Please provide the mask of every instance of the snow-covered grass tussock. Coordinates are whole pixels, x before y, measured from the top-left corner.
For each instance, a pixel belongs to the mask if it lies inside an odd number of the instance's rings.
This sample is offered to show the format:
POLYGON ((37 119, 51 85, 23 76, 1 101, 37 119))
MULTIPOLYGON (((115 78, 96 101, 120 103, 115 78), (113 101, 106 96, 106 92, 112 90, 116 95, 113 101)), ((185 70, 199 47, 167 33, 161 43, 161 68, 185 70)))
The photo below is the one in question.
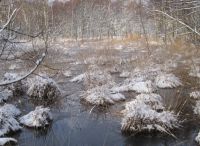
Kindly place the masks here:
POLYGON ((17 140, 13 138, 10 138, 6 137, 4 138, 0 138, 0 146, 3 146, 9 144, 17 144, 17 140))
POLYGON ((136 82, 136 83, 131 85, 130 83, 129 89, 137 92, 138 93, 152 93, 155 89, 152 83, 152 81, 148 80, 149 81, 140 82, 136 82))
POLYGON ((155 83, 157 87, 162 88, 174 88, 182 85, 181 80, 173 74, 170 74, 162 73, 158 75, 155 79, 155 83))
POLYGON ((120 92, 129 91, 134 91, 138 93, 151 93, 155 91, 155 88, 152 82, 152 81, 149 80, 145 81, 130 80, 126 80, 123 85, 113 87, 113 89, 111 90, 120 92))
POLYGON ((48 125, 49 125, 50 121, 53 119, 49 108, 45 108, 41 106, 37 106, 39 107, 36 107, 34 111, 32 111, 26 115, 22 117, 19 119, 20 123, 28 127, 33 127, 37 128, 44 127, 48 125))
POLYGON ((101 85, 103 86, 98 86, 88 90, 81 95, 83 100, 84 100, 89 103, 95 105, 103 106, 111 104, 113 104, 118 101, 125 100, 125 96, 118 92, 112 92, 112 90, 111 90, 109 85, 101 85))
POLYGON ((28 85, 28 89, 27 93, 29 96, 38 100, 53 100, 57 97, 61 95, 61 92, 56 82, 52 79, 46 76, 36 76, 36 77, 28 79, 27 83, 28 85))
POLYGON ((4 113, 0 112, 0 124, 1 122, 0 127, 0 136, 2 136, 11 132, 13 132, 17 131, 21 129, 21 127, 18 122, 14 117, 9 116, 4 113))
POLYGON ((0 88, 0 103, 8 100, 8 98, 13 96, 13 92, 10 90, 6 89, 2 89, 2 91, 0 88))
POLYGON ((200 91, 194 91, 190 93, 190 97, 194 98, 195 99, 200 99, 200 91))
POLYGON ((21 113, 14 105, 8 104, 3 105, 5 106, 0 107, 0 136, 4 136, 5 134, 9 134, 8 133, 17 131, 21 129, 21 127, 17 120, 16 121, 16 116, 17 116, 21 113))
POLYGON ((160 74, 162 71, 160 66, 154 65, 156 66, 151 66, 143 68, 136 68, 132 71, 134 72, 131 72, 131 76, 130 76, 132 80, 139 79, 144 81, 147 80, 154 80, 156 76, 160 74))
POLYGON ((133 80, 139 79, 144 81, 148 80, 152 80, 150 81, 155 82, 155 86, 156 86, 160 88, 173 88, 179 86, 183 85, 182 84, 180 79, 173 74, 171 73, 167 73, 161 70, 161 67, 157 66, 154 67, 156 68, 148 67, 143 70, 139 69, 136 68, 134 72, 132 73, 131 78, 133 80))
POLYGON ((112 76, 106 71, 101 69, 98 67, 93 65, 89 67, 87 72, 84 73, 77 76, 70 80, 72 82, 78 82, 78 83, 83 81, 84 83, 84 85, 89 86, 87 87, 92 88, 94 87, 103 85, 108 83, 113 82, 112 76))
POLYGON ((165 133, 169 133, 169 129, 170 130, 179 126, 177 117, 173 112, 169 111, 165 111, 165 109, 162 103, 162 99, 160 95, 154 94, 140 94, 133 100, 125 104, 125 110, 122 111, 123 115, 122 124, 121 130, 124 132, 131 132, 136 133, 144 131, 149 131, 147 132, 153 131, 157 131, 165 133))
POLYGON ((124 83, 121 84, 113 88, 114 91, 120 91, 118 92, 129 91, 134 91, 138 93, 151 93, 155 91, 156 89, 156 87, 163 88, 173 88, 182 85, 181 80, 173 74, 169 74, 162 71, 161 70, 158 66, 157 68, 146 68, 143 70, 136 68, 130 75, 130 77, 125 80, 124 83))
POLYGON ((134 91, 138 93, 151 93, 155 91, 156 89, 153 81, 156 76, 161 72, 159 68, 154 68, 148 67, 150 68, 139 69, 141 68, 136 68, 130 73, 130 77, 126 79, 123 83, 117 86, 113 87, 113 90, 116 91, 122 92, 125 91, 134 91))

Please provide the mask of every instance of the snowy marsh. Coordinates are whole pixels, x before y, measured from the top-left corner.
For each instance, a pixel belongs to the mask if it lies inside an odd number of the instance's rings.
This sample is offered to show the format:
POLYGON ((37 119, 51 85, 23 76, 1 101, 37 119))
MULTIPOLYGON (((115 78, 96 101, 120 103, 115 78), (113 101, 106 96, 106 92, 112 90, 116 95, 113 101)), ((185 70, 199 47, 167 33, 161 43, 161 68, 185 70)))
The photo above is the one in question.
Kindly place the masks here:
POLYGON ((200 55, 199 49, 200 35, 200 2, 196 0, 161 0, 57 0, 0 0, 0 145, 19 146, 121 146, 127 145, 144 146, 195 146, 200 145, 200 55))
MULTIPOLYGON (((59 143, 59 145, 78 145, 81 143, 88 145, 95 145, 97 141, 101 145, 114 145, 117 143, 120 145, 130 145, 134 144, 145 145, 161 145, 166 142, 169 145, 174 145, 184 141, 184 144, 195 145, 195 138, 198 134, 198 121, 199 107, 198 100, 199 96, 198 92, 198 79, 190 75, 190 59, 185 59, 184 54, 179 54, 179 56, 168 54, 168 50, 156 47, 151 51, 155 52, 150 58, 146 58, 144 63, 139 63, 146 54, 145 49, 132 42, 123 44, 123 50, 118 50, 116 54, 103 52, 106 54, 106 58, 104 63, 97 58, 95 53, 88 54, 88 57, 80 58, 80 54, 84 49, 84 52, 95 52, 93 46, 106 45, 108 43, 96 41, 97 42, 86 42, 79 48, 70 48, 71 46, 65 46, 57 52, 58 41, 53 44, 49 54, 46 59, 46 65, 40 67, 38 71, 26 80, 23 80, 23 94, 19 95, 12 94, 14 91, 9 87, 1 92, 1 97, 2 101, 14 104, 21 110, 21 116, 17 120, 20 131, 15 132, 11 136, 17 140, 19 144, 23 146, 30 145, 45 145, 52 146, 59 143), (43 111, 34 107, 42 105, 47 108, 43 111), (109 68, 114 67, 118 68, 118 72, 111 72, 109 68), (157 59, 164 51, 168 56, 157 59), (36 127, 37 122, 39 126, 46 125, 42 128, 27 128, 30 127, 36 127), (50 59, 53 57, 60 58, 58 61, 50 59), (53 102, 43 102, 43 100, 50 100, 53 99, 53 102), (51 110, 50 116, 47 115, 49 110, 51 110), (65 51, 65 55, 59 52, 65 51), (125 75, 122 78, 123 71, 125 75), (99 134, 97 136, 94 132, 99 134)), ((12 89, 13 89, 21 84, 13 84, 12 89)), ((116 47, 111 45, 110 48, 113 52, 116 47)), ((14 70, 10 69, 11 73, 14 70)))

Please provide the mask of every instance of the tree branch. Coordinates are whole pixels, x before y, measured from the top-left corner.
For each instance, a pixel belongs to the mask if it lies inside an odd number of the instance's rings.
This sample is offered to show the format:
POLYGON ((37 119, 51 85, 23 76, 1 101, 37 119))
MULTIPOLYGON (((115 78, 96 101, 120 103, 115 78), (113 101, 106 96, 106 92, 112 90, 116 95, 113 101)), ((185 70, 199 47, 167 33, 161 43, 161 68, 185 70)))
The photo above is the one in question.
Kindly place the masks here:
POLYGON ((200 32, 199 32, 195 29, 185 23, 178 19, 173 17, 170 15, 162 11, 158 10, 152 10, 155 12, 161 13, 163 15, 170 18, 170 19, 174 20, 188 28, 189 30, 193 32, 199 36, 200 36, 200 32))
POLYGON ((5 25, 0 29, 0 33, 8 26, 14 15, 18 9, 14 9, 14 10, 8 19, 5 25))
POLYGON ((0 86, 4 86, 15 83, 22 80, 26 78, 34 72, 43 61, 46 56, 47 52, 47 48, 46 47, 45 53, 43 53, 41 58, 36 61, 36 65, 35 66, 30 72, 23 76, 19 78, 9 82, 6 82, 6 81, 2 83, 0 83, 0 86))

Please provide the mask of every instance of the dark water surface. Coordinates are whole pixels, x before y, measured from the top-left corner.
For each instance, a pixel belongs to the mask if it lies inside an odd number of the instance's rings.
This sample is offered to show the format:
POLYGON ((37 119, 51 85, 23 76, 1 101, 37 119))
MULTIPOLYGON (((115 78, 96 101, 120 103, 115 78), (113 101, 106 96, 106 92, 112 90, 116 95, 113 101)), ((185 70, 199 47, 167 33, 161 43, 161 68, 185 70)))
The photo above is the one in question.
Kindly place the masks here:
MULTIPOLYGON (((120 130, 120 126, 121 118, 112 113, 119 112, 122 107, 123 103, 120 104, 122 105, 112 106, 106 110, 102 110, 95 108, 90 114, 90 110, 94 107, 85 105, 80 102, 79 94, 83 87, 81 84, 71 83, 63 78, 63 82, 60 85, 67 95, 61 99, 58 103, 50 105, 53 115, 54 119, 51 125, 45 129, 41 129, 35 130, 27 128, 23 128, 21 132, 17 133, 14 137, 17 138, 20 146, 126 146, 130 145, 137 146, 195 146, 197 145, 194 140, 197 135, 199 128, 198 124, 200 124, 195 120, 191 119, 191 121, 183 122, 183 127, 172 132, 177 136, 177 139, 167 135, 156 133, 147 134, 127 135, 122 134, 120 130)), ((23 97, 18 107, 23 110, 23 114, 24 114, 34 109, 35 105, 32 101, 27 100, 27 97, 23 97)), ((161 90, 161 96, 175 96, 175 90, 161 90)), ((192 111, 190 108, 188 112, 192 111)))

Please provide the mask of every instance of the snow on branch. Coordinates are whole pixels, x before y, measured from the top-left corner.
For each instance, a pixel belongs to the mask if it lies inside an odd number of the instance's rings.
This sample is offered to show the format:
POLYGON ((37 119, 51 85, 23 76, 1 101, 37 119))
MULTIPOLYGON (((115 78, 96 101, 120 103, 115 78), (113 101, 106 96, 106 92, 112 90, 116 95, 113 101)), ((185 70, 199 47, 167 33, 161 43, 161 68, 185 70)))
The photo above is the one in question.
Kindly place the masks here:
POLYGON ((13 143, 13 144, 17 144, 17 140, 13 138, 10 138, 6 137, 4 138, 0 138, 0 146, 2 146, 13 143))

